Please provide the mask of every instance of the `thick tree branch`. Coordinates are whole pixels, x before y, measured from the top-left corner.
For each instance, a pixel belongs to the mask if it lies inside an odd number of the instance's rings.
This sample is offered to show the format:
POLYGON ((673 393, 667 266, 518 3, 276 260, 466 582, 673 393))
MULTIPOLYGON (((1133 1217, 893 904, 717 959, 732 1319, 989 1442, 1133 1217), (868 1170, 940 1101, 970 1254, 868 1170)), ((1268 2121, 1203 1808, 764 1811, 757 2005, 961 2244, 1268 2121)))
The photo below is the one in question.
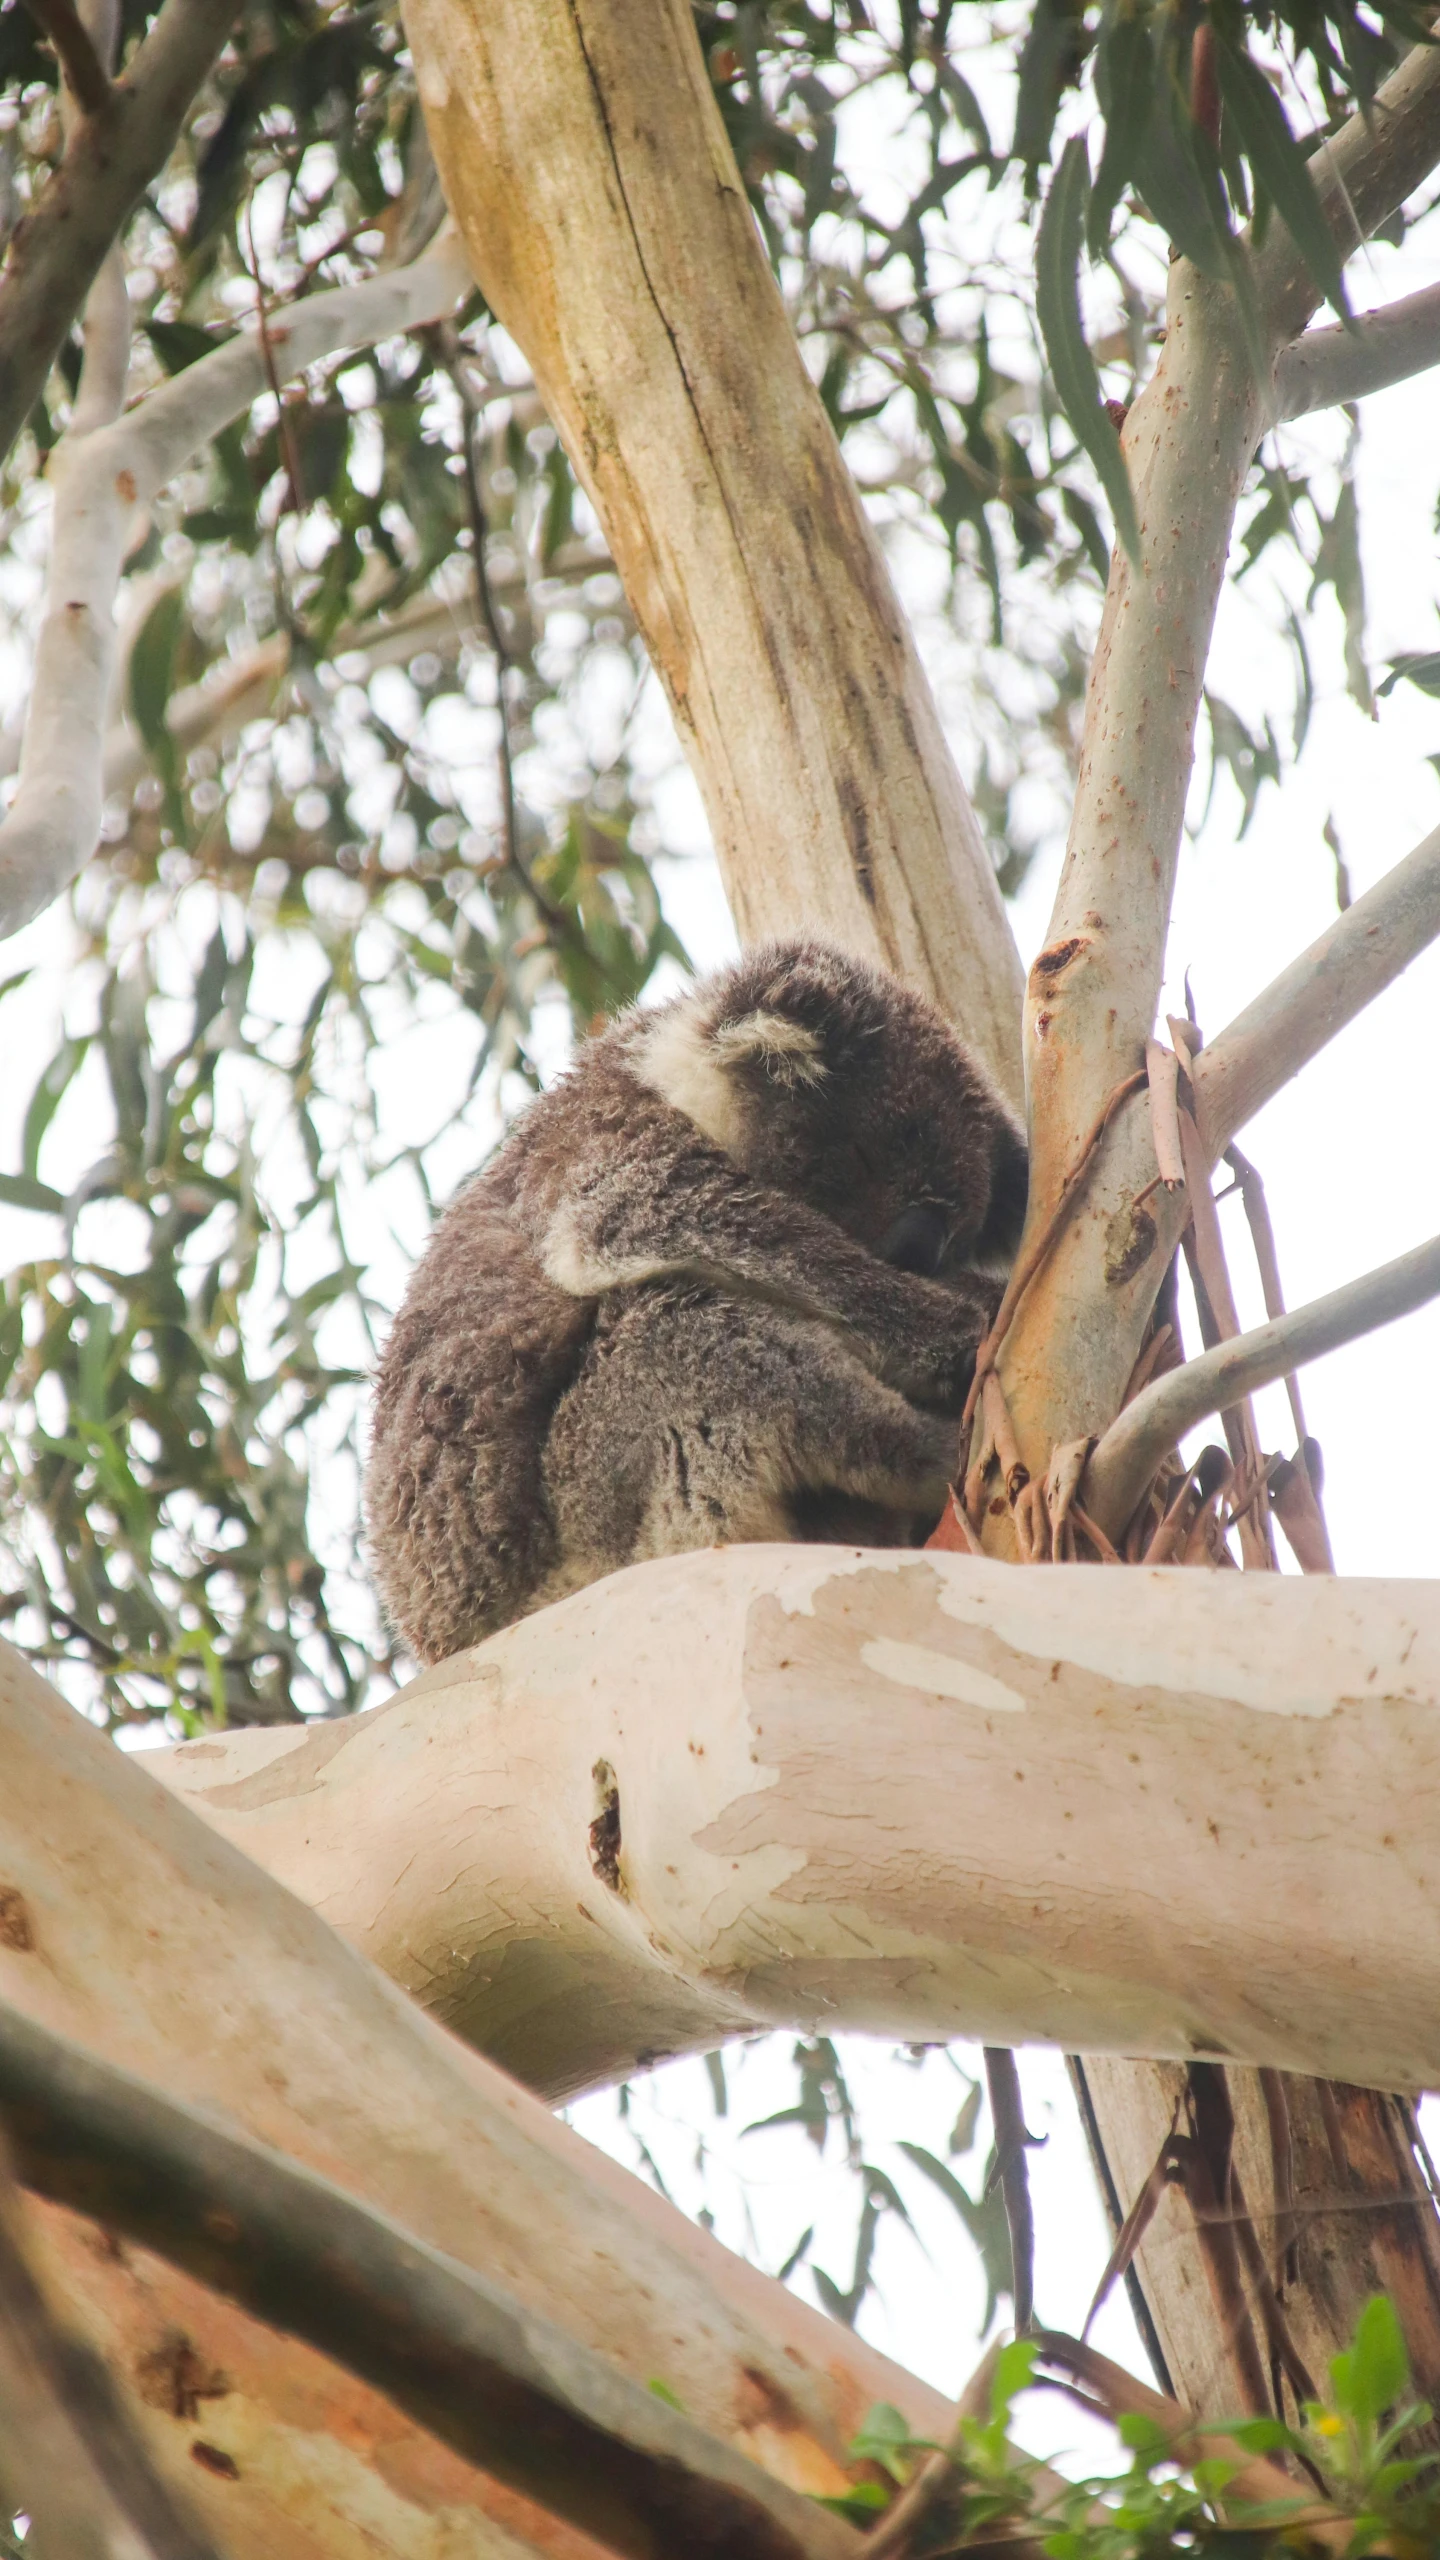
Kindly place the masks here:
POLYGON ((1210 1161, 1216 1161, 1233 1135, 1342 1029, 1401 974, 1408 964, 1440 936, 1440 828, 1360 897, 1201 1052, 1191 1068, 1199 1129, 1210 1161))
POLYGON ((1361 1278, 1244 1334, 1234 1336, 1143 1390, 1122 1412, 1092 1453, 1085 1480, 1087 1506, 1102 1526, 1119 1536, 1161 1459, 1194 1425, 1293 1370, 1401 1317, 1440 1295, 1440 1239, 1434 1239, 1361 1278))
POLYGON ((8 454, 103 263, 144 189, 168 160, 195 92, 213 64, 235 15, 235 0, 167 0, 123 76, 113 84, 104 108, 77 121, 61 163, 12 237, 0 284, 0 456, 8 454))
MULTIPOLYGON (((642 2387, 660 2378, 699 2425, 793 2487, 843 2495, 848 2443, 873 2402, 892 2400, 924 2436, 944 2429, 946 2401, 721 2247, 423 2015, 322 1922, 207 1828, 0 1646, 0 1998, 88 2050, 309 2166, 507 2291, 642 2387)), ((36 2205, 51 2275, 128 2390, 138 2375, 148 2438, 225 2538, 241 2470, 249 2549, 351 2551, 359 2515, 375 2519, 387 2547, 486 2560, 574 2551, 575 2535, 434 2442, 369 2388, 143 2253, 107 2251, 61 2208, 36 2205), (215 2451, 216 2471, 199 2469, 190 2450, 198 2432, 215 2451)), ((497 1943, 493 1977, 524 2010, 523 1982, 497 1943)), ((609 1897, 586 1865, 586 1900, 597 1912, 609 1897)))
POLYGON ((1283 349, 1274 368, 1273 422, 1278 424, 1330 406, 1357 400, 1440 364, 1440 285, 1432 285, 1361 318, 1355 331, 1338 325, 1308 332, 1283 349))
MULTIPOLYGON (((1321 145, 1310 161, 1311 172, 1334 231, 1347 258, 1397 209, 1440 161, 1440 43, 1415 46, 1364 111, 1357 111, 1330 141, 1321 145)), ((1257 291, 1276 344, 1298 337, 1322 296, 1284 225, 1276 221, 1255 261, 1257 291)))
POLYGON ((95 114, 103 111, 110 101, 111 87, 107 73, 90 35, 74 5, 74 0, 25 0, 59 60, 70 92, 83 114, 95 114))
POLYGON ((275 2329, 300 2338, 366 2380, 457 2452, 635 2560, 668 2548, 724 2560, 838 2560, 861 2547, 852 2530, 814 2507, 488 2280, 276 2151, 234 2134, 0 2005, 0 2111, 23 2183, 180 2266, 275 2329))
POLYGON ((1001 1565, 964 1556, 753 1546, 675 1557, 620 1573, 463 1654, 343 1731, 226 1734, 155 1757, 164 1781, 472 2040, 552 2096, 629 2075, 644 2052, 694 2050, 764 2026, 858 2030, 910 2041, 1048 2042, 1189 2057, 1199 2050, 1390 2085, 1426 2085, 1440 2061, 1440 1880, 1426 1851, 1440 1750, 1440 1586, 1001 1565), (591 1839, 598 1761, 615 1773, 619 1859, 597 1865, 591 1839))
POLYGON ((773 280, 700 51, 689 0, 636 9, 632 0, 410 0, 406 24, 436 158, 485 296, 523 350, 602 524, 704 795, 727 892, 742 936, 819 927, 935 994, 1018 1099, 1020 971, 989 856, 956 770, 883 559, 773 280))
MULTIPOLYGON (((15 800, 0 829, 0 936, 15 932, 54 898, 90 857, 98 843, 103 803, 105 728, 118 642, 114 608, 124 559, 137 517, 187 458, 268 389, 269 371, 257 327, 247 330, 179 374, 126 415, 114 417, 117 318, 107 308, 98 322, 102 388, 91 399, 89 343, 76 420, 51 459, 54 516, 50 572, 15 800)), ((449 313, 468 286, 468 269, 453 233, 406 269, 384 271, 355 285, 311 297, 268 324, 271 361, 283 381, 347 346, 367 344, 449 313)))

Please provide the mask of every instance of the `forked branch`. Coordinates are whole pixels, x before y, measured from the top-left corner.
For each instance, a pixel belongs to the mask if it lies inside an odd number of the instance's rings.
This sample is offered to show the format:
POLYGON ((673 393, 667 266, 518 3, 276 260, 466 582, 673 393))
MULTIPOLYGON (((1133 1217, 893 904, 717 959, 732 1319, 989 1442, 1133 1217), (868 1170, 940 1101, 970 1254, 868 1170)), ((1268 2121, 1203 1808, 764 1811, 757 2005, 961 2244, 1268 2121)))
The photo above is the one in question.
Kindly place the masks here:
POLYGON ((1436 1238, 1357 1280, 1274 1321, 1229 1339, 1148 1387, 1125 1408, 1092 1452, 1085 1482, 1088 1509, 1113 1533, 1123 1529, 1162 1458, 1193 1425, 1295 1369, 1412 1311, 1440 1295, 1440 1238, 1436 1238))
POLYGON ((1238 1130, 1440 935, 1440 831, 1439 827, 1342 914, 1199 1054, 1191 1069, 1199 1129, 1210 1161, 1215 1161, 1238 1130))
MULTIPOLYGON (((1323 205, 1347 259, 1440 163, 1440 42, 1415 46, 1366 108, 1357 111, 1333 138, 1318 148, 1309 164, 1323 205)), ((1283 224, 1274 223, 1256 261, 1256 278, 1262 308, 1277 344, 1295 338, 1318 306, 1322 293, 1283 224)))
MULTIPOLYGON (((268 324, 269 364, 257 329, 245 331, 177 376, 124 416, 112 416, 120 392, 112 379, 90 399, 90 335, 75 424, 51 458, 54 523, 47 605, 39 639, 16 798, 0 830, 0 935, 13 933, 50 902, 91 856, 99 839, 103 800, 105 726, 118 644, 114 610, 124 559, 138 516, 190 455, 267 391, 271 365, 282 382, 345 347, 368 344, 448 314, 468 287, 468 268, 452 233, 410 265, 304 301, 268 324)), ((113 370, 106 331, 96 360, 113 370)))
POLYGON ((110 81, 95 46, 74 5, 74 0, 26 0, 26 5, 46 36, 61 64, 65 80, 78 106, 87 114, 96 114, 107 106, 111 94, 110 81))
POLYGON ((236 15, 236 0, 166 0, 127 68, 97 112, 78 117, 67 139, 64 157, 14 234, 0 284, 0 341, 7 358, 0 372, 0 457, 8 454, 99 272, 139 197, 170 156, 197 88, 208 73, 236 15))

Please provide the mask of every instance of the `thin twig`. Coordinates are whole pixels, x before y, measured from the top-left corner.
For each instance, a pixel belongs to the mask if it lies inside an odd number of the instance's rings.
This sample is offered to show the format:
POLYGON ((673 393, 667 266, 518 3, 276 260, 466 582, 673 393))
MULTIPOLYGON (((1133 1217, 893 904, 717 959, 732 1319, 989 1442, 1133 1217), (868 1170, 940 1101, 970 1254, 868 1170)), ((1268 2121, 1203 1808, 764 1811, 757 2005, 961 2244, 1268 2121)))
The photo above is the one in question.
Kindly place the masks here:
POLYGON ((570 920, 542 889, 520 851, 509 706, 509 679, 513 664, 490 583, 487 557, 488 525, 476 456, 476 442, 481 413, 455 352, 452 333, 446 332, 446 364, 461 407, 463 478, 469 516, 478 618, 495 663, 499 725, 497 759, 501 793, 501 835, 505 866, 531 897, 552 929, 566 930, 570 920))
POLYGON ((42 30, 60 62, 70 92, 84 115, 100 114, 111 102, 111 84, 94 44, 75 7, 74 0, 25 0, 25 5, 42 30))
POLYGON ((277 416, 277 439, 285 467, 292 511, 298 518, 306 512, 303 477, 292 417, 283 396, 271 338, 266 294, 254 241, 251 207, 247 202, 245 218, 249 273, 256 293, 255 317, 267 386, 275 404, 277 416))
POLYGON ((1017 2066, 1012 2050, 986 2047, 983 2057, 996 2146, 995 2177, 1000 2185, 1011 2244, 1013 2309, 1017 2333, 1024 2335, 1033 2320, 1034 2284, 1034 2225, 1025 2152, 1035 2141, 1026 2128, 1017 2066))
POLYGON ((1064 2332, 1041 2330, 1033 2333, 1041 2361, 1087 2384, 1112 2416, 1144 2416, 1157 2422, 1170 2436, 1175 2459, 1185 2465, 1205 2456, 1235 2465, 1224 2494, 1227 2503, 1262 2505, 1294 2502, 1292 2523, 1323 2549, 1344 2552, 1350 2547, 1352 2528, 1349 2520, 1335 2515, 1334 2510, 1304 2499, 1293 2479, 1267 2458, 1243 2453, 1233 2439, 1199 2421, 1172 2398, 1151 2388, 1091 2345, 1064 2332))
POLYGON ((1380 1268, 1284 1317, 1223 1343, 1147 1388, 1115 1421, 1092 1453, 1085 1481, 1089 1508, 1109 1529, 1128 1518, 1160 1460, 1198 1421, 1284 1375, 1289 1366, 1301 1366, 1393 1321, 1440 1296, 1440 1238, 1435 1238, 1380 1268))
POLYGON ((920 2524, 929 2517, 946 2487, 954 2480, 964 2421, 979 2421, 989 2414, 993 2378, 1003 2344, 998 2339, 990 2346, 966 2384, 956 2405, 956 2420, 949 2446, 933 2452, 888 2508, 863 2544, 864 2560, 908 2560, 920 2524))

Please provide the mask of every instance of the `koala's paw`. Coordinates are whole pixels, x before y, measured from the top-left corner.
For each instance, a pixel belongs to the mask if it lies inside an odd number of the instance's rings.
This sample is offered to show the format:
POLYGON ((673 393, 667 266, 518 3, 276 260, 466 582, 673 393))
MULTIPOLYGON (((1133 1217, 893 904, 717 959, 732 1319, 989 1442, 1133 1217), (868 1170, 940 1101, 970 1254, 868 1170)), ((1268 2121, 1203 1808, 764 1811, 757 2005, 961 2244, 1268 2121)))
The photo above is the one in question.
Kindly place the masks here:
POLYGON ((947 1416, 960 1414, 968 1394, 977 1352, 1000 1298, 998 1289, 991 1302, 989 1281, 969 1286, 964 1294, 941 1289, 935 1294, 945 1302, 933 1310, 933 1319, 920 1336, 908 1343, 897 1366, 895 1381, 911 1401, 947 1416))

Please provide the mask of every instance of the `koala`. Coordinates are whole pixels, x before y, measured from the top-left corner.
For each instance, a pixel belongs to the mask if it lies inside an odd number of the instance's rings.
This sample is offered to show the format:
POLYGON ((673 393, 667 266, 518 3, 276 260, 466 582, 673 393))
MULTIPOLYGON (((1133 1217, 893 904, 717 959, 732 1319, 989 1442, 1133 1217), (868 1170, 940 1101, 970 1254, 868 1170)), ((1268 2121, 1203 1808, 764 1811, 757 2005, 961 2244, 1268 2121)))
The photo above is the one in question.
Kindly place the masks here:
POLYGON ((571 1071, 528 1108, 494 1158, 447 1210, 414 1274, 379 1366, 365 1494, 370 1546, 386 1609, 419 1659, 435 1662, 590 1580, 645 1557, 718 1543, 778 1539, 895 1545, 922 1541, 941 1512, 957 1460, 957 1419, 1023 1218, 1028 1163, 1017 1118, 936 1008, 889 976, 819 942, 769 943, 666 1004, 630 1012, 582 1048, 571 1071))

